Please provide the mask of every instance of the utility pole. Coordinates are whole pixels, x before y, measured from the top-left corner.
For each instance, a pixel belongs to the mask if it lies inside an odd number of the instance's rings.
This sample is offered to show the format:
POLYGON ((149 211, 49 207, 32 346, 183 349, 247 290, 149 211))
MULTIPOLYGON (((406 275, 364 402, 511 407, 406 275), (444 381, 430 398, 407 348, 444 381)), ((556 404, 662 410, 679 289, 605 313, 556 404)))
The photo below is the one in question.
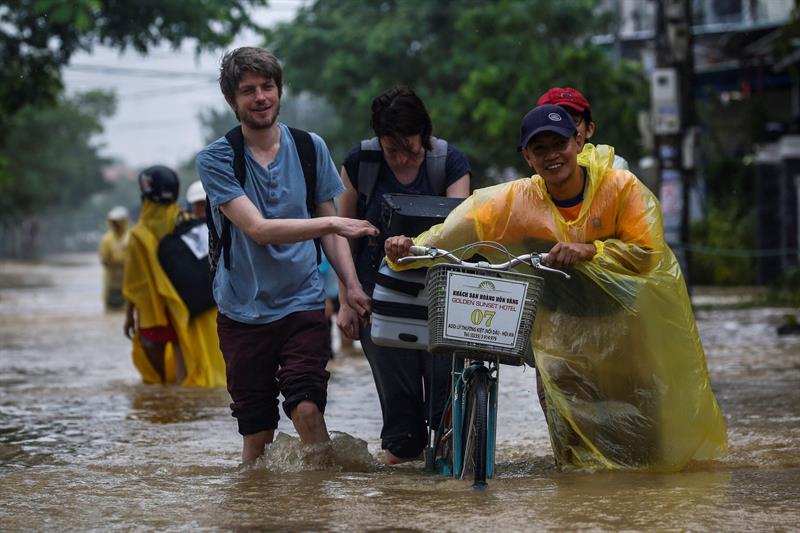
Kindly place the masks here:
POLYGON ((657 4, 655 42, 657 67, 651 79, 651 100, 660 198, 662 203, 666 240, 675 249, 689 288, 691 281, 691 260, 689 223, 690 195, 694 165, 694 126, 695 120, 692 93, 692 82, 694 66, 691 24, 691 0, 655 0, 657 4))

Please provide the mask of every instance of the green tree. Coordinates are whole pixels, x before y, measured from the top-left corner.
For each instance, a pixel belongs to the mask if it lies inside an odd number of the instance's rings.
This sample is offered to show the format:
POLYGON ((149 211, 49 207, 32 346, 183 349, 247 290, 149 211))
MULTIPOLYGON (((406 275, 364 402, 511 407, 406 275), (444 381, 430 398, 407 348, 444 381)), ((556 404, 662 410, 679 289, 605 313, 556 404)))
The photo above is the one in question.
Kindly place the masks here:
MULTIPOLYGON (((238 124, 235 116, 228 106, 225 105, 217 107, 211 107, 201 110, 197 113, 196 118, 200 125, 200 128, 203 133, 203 142, 205 146, 225 135, 225 133, 238 124)), ((195 159, 196 154, 190 154, 186 159, 179 163, 176 169, 179 175, 181 183, 181 190, 184 192, 188 185, 199 178, 196 170, 195 159)), ((220 93, 220 101, 224 97, 220 93)))
MULTIPOLYGON (((71 236, 67 226, 72 227, 70 213, 76 213, 87 199, 108 186, 103 178, 102 169, 109 162, 98 154, 100 146, 90 140, 102 131, 102 120, 112 115, 115 108, 115 98, 111 93, 90 92, 69 97, 60 97, 53 106, 28 105, 19 110, 10 121, 5 144, 0 151, 0 159, 5 162, 6 175, 14 178, 0 185, 0 254, 32 256, 38 252, 38 247, 45 244, 44 233, 62 236, 71 236), (46 219, 45 212, 55 221, 49 224, 46 219)), ((51 246, 59 239, 48 238, 46 245, 51 246)))
POLYGON ((89 92, 69 98, 61 97, 53 107, 26 106, 14 115, 0 156, 5 160, 7 174, 14 177, 0 189, 0 219, 7 222, 22 219, 38 210, 57 205, 79 206, 88 196, 105 186, 102 175, 102 167, 109 162, 98 155, 99 146, 88 141, 94 136, 102 132, 102 119, 111 116, 115 109, 115 99, 112 94, 101 92, 89 92))
POLYGON ((239 124, 234 114, 228 106, 212 108, 208 108, 199 112, 197 118, 200 123, 204 138, 205 144, 208 144, 223 136, 232 128, 239 124))
POLYGON ((227 45, 243 28, 259 29, 250 19, 250 8, 267 5, 268 0, 169 0, 134 2, 129 0, 7 0, 0 5, 0 60, 3 66, 0 77, 0 218, 7 230, 10 222, 25 223, 24 217, 56 205, 67 205, 77 209, 90 192, 100 187, 96 148, 90 142, 90 135, 101 133, 100 122, 93 122, 100 111, 102 98, 107 106, 113 106, 113 100, 96 95, 64 100, 61 70, 78 50, 89 51, 97 44, 146 53, 154 47, 166 43, 176 48, 187 39, 193 41, 197 52, 227 45), (71 114, 78 121, 74 124, 52 118, 71 114), (92 104, 79 98, 96 99, 92 104), (50 129, 40 127, 46 123, 50 129))
POLYGON ((615 65, 603 49, 592 44, 591 36, 610 32, 611 18, 598 13, 595 0, 499 0, 491 3, 474 0, 413 0, 373 2, 366 0, 318 0, 302 8, 294 20, 266 33, 266 44, 285 64, 285 81, 293 91, 308 91, 329 101, 341 119, 341 125, 331 140, 335 146, 352 144, 369 134, 369 113, 372 97, 400 82, 412 86, 426 102, 433 119, 435 133, 461 146, 471 159, 478 184, 487 169, 525 168, 516 150, 520 118, 550 86, 573 86, 581 89, 594 104, 594 117, 599 126, 597 138, 617 146, 618 151, 633 161, 640 153, 635 115, 646 106, 647 86, 639 66, 626 62, 615 65))
POLYGON ((61 67, 67 64, 76 51, 89 50, 96 45, 106 45, 124 50, 130 48, 143 53, 165 42, 177 47, 186 39, 194 39, 197 51, 226 45, 243 28, 255 28, 249 17, 249 7, 266 5, 268 0, 168 0, 137 2, 126 0, 7 0, 0 5, 0 63, 3 67, 0 77, 0 133, 16 111, 27 105, 54 103, 62 90, 61 67))
POLYGON ((696 250, 692 255, 692 274, 694 284, 732 285, 746 285, 754 283, 756 271, 754 258, 747 255, 747 251, 755 248, 756 225, 753 211, 742 212, 732 206, 718 206, 711 202, 704 219, 693 224, 691 229, 693 242, 703 243, 702 247, 696 250), (719 250, 727 250, 727 254, 721 255, 719 250))

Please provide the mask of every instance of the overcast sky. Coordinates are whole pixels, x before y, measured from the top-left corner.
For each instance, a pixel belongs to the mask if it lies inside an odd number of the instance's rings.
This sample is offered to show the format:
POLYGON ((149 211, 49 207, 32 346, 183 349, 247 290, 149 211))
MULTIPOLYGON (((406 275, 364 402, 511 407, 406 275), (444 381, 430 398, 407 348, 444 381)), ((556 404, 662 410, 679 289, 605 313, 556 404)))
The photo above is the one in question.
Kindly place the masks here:
MULTIPOLYGON (((105 122, 105 134, 96 140, 105 145, 101 153, 121 160, 137 168, 159 163, 174 166, 194 156, 204 146, 197 114, 208 107, 222 107, 224 101, 217 84, 218 66, 222 51, 195 56, 193 46, 187 42, 181 50, 159 49, 146 56, 130 53, 121 54, 115 50, 98 46, 91 54, 77 53, 63 73, 68 92, 102 89, 115 90, 118 96, 117 114, 105 122)), ((255 12, 255 19, 263 26, 290 19, 304 0, 272 0, 272 7, 255 12)), ((259 39, 252 35, 240 35, 230 48, 243 45, 260 45, 259 39)))

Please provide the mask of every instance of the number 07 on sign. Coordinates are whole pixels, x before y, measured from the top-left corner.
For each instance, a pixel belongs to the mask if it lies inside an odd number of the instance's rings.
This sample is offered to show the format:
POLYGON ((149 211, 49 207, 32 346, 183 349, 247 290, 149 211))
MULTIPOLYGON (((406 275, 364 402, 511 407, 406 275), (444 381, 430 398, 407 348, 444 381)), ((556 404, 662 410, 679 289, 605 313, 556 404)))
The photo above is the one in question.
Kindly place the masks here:
POLYGON ((448 272, 446 294, 444 338, 488 345, 513 347, 516 341, 522 315, 528 282, 505 280, 493 277, 455 272, 448 272))

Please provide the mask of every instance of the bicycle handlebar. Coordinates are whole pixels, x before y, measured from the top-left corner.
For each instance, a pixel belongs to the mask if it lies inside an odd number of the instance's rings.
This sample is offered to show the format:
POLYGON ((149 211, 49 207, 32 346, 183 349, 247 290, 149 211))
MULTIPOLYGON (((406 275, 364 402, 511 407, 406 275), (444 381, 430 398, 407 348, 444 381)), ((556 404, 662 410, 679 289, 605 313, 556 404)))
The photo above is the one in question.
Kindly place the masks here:
POLYGON ((397 259, 397 263, 403 264, 421 260, 427 260, 439 258, 444 258, 454 264, 484 268, 494 270, 509 270, 515 266, 523 263, 536 269, 557 273, 562 275, 567 279, 571 279, 570 275, 561 270, 545 266, 543 263, 547 261, 547 253, 530 253, 517 256, 511 256, 510 260, 503 263, 491 263, 487 261, 469 262, 462 259, 456 256, 451 252, 440 248, 412 245, 409 250, 412 255, 397 259))

